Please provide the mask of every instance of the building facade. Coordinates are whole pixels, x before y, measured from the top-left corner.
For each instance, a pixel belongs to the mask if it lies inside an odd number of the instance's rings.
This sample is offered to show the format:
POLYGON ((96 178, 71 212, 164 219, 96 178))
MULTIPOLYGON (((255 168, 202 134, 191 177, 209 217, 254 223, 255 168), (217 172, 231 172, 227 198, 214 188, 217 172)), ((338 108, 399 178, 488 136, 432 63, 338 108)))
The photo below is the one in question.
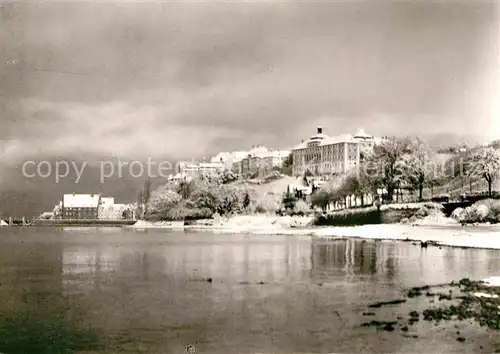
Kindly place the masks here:
POLYGON ((230 169, 231 167, 227 168, 227 164, 221 161, 217 162, 202 162, 198 163, 192 162, 181 162, 177 164, 176 169, 176 174, 169 176, 168 180, 177 182, 184 181, 188 181, 196 177, 203 175, 208 175, 216 173, 221 173, 226 169, 230 169))
POLYGON ((98 219, 99 213, 99 207, 101 203, 101 196, 98 194, 76 194, 64 194, 62 199, 61 208, 61 215, 62 219, 85 220, 94 219, 94 220, 98 219))
POLYGON ((222 162, 203 162, 199 164, 199 174, 202 175, 208 175, 222 172, 226 169, 226 165, 222 162))
POLYGON ((362 155, 365 150, 372 149, 375 143, 375 138, 365 133, 362 129, 355 135, 346 134, 332 137, 324 134, 322 128, 318 126, 316 134, 307 140, 302 142, 292 150, 293 156, 293 176, 303 176, 308 171, 314 175, 334 175, 343 174, 347 172, 358 165, 362 159, 362 155))
POLYGON ((270 150, 260 144, 252 148, 238 166, 233 166, 233 171, 246 178, 253 176, 260 176, 269 174, 275 169, 281 167, 283 163, 291 152, 290 150, 270 150))
POLYGON ((236 163, 237 164, 243 160, 248 154, 248 152, 246 151, 234 151, 232 152, 222 152, 211 158, 211 163, 223 163, 225 168, 229 170, 233 169, 233 165, 236 163))
POLYGON ((114 197, 102 197, 101 202, 98 209, 98 220, 109 220, 132 219, 134 216, 134 211, 133 207, 129 204, 121 204, 115 203, 114 197), (125 213, 130 210, 130 213, 125 213))
POLYGON ((199 164, 192 162, 179 162, 176 166, 176 171, 175 169, 176 174, 171 177, 175 178, 177 175, 180 179, 181 178, 191 179, 199 175, 199 164))

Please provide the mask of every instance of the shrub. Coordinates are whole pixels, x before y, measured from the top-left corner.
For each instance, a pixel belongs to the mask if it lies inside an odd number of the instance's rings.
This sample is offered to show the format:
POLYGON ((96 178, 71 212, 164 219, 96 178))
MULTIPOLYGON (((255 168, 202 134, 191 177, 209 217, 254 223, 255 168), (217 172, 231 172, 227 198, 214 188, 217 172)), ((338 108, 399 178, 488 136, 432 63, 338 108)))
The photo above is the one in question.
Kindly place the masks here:
POLYGON ((265 198, 258 202, 255 206, 255 212, 258 213, 271 213, 275 214, 280 208, 279 204, 277 202, 274 198, 265 198))
POLYGON ((191 220, 208 219, 212 218, 213 215, 209 209, 205 208, 193 208, 195 209, 191 209, 189 214, 185 216, 185 220, 191 220))
POLYGON ((452 218, 459 221, 464 221, 466 213, 465 214, 465 209, 459 207, 452 212, 451 217, 452 218))
POLYGON ((423 218, 429 215, 430 214, 430 210, 425 206, 423 206, 417 210, 414 214, 413 216, 416 218, 423 218))
POLYGON ((216 182, 206 179, 202 179, 196 181, 194 189, 190 197, 192 204, 197 208, 205 208, 210 209, 212 213, 216 212, 221 200, 221 196, 220 187, 216 182))
POLYGON ((206 208, 193 208, 189 207, 186 203, 182 203, 169 210, 164 220, 175 221, 190 220, 207 219, 211 218, 213 214, 210 209, 206 208))
POLYGON ((285 209, 288 209, 293 210, 297 201, 297 200, 295 196, 293 192, 292 194, 289 187, 287 187, 287 190, 283 196, 282 202, 285 209))
POLYGON ((148 204, 148 214, 159 214, 161 215, 166 213, 170 209, 179 203, 182 199, 180 195, 176 191, 171 190, 169 186, 165 185, 152 192, 150 201, 148 204))
POLYGON ((309 204, 302 200, 298 200, 295 205, 294 208, 294 212, 297 213, 301 213, 306 214, 312 211, 309 204))
POLYGON ((483 200, 478 202, 477 202, 471 206, 464 209, 460 208, 455 209, 452 214, 451 217, 462 222, 469 223, 487 222, 496 223, 500 222, 500 202, 495 200, 483 200))
POLYGON ((243 209, 247 209, 250 205, 251 201, 250 196, 247 191, 246 193, 245 191, 244 197, 242 203, 242 205, 243 209))
POLYGON ((474 206, 468 207, 465 209, 464 222, 471 223, 480 222, 484 221, 486 216, 487 216, 487 210, 485 214, 484 209, 484 205, 479 208, 478 207, 473 205, 474 206))
POLYGON ((332 201, 331 195, 325 190, 321 189, 316 191, 311 195, 311 200, 312 206, 317 207, 318 207, 324 210, 332 201))
POLYGON ((490 216, 492 220, 492 222, 500 222, 500 202, 498 201, 496 201, 492 203, 490 211, 490 216))

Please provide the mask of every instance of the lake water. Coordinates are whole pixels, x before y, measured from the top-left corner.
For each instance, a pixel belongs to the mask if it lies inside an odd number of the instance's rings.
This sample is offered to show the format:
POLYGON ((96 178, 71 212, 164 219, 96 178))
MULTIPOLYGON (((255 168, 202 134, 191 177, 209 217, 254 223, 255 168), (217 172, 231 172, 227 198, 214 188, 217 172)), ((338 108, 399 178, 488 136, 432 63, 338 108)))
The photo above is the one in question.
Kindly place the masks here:
MULTIPOLYGON (((499 334, 467 322, 439 326, 421 321, 409 330, 419 338, 404 337, 402 331, 381 332, 371 327, 359 327, 367 319, 362 313, 370 303, 401 298, 405 289, 413 286, 448 282, 466 277, 480 279, 500 274, 500 251, 429 247, 425 250, 410 243, 382 242, 365 242, 357 240, 329 241, 307 236, 261 236, 156 230, 139 231, 116 228, 74 228, 70 229, 34 228, 2 228, 0 232, 0 353, 184 353, 187 346, 199 353, 316 352, 488 352, 499 348, 499 334), (457 330, 467 340, 463 343, 457 342, 457 330)), ((398 316, 407 317, 410 310, 427 308, 428 300, 424 298, 411 299, 405 304, 377 309, 377 319, 394 319, 398 316)))

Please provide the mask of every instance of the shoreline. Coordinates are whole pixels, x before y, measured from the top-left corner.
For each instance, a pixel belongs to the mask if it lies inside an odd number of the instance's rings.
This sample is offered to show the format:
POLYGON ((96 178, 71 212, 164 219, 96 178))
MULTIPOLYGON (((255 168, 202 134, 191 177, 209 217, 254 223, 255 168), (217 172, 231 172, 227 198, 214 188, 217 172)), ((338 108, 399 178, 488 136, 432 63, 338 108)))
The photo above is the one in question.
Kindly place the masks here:
POLYGON ((355 226, 309 226, 312 218, 308 217, 277 217, 256 215, 258 216, 237 216, 229 219, 200 221, 196 224, 186 226, 178 222, 162 222, 158 223, 141 221, 126 228, 137 229, 164 229, 192 231, 203 231, 215 233, 230 233, 264 235, 312 236, 326 239, 356 239, 378 241, 396 241, 420 243, 424 248, 428 245, 464 248, 489 249, 500 249, 500 225, 478 225, 464 226, 458 224, 404 224, 398 223, 355 226))

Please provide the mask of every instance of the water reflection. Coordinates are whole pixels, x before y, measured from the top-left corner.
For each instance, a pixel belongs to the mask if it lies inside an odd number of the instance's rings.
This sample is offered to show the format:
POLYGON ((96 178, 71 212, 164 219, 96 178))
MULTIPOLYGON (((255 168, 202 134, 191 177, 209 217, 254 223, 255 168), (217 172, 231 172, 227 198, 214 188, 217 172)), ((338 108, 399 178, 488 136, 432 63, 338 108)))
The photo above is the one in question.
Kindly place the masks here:
MULTIPOLYGON (((362 345, 370 342, 375 349, 380 338, 378 333, 358 333, 355 329, 360 311, 370 302, 399 298, 403 287, 444 282, 464 277, 481 278, 497 274, 500 264, 500 252, 429 247, 425 249, 407 243, 369 242, 350 240, 330 241, 307 237, 232 235, 216 235, 199 233, 149 232, 141 234, 119 230, 103 233, 86 231, 78 237, 78 229, 58 234, 26 234, 22 240, 16 237, 0 248, 0 338, 20 336, 18 342, 3 341, 2 351, 9 353, 23 343, 49 348, 49 337, 64 334, 65 342, 55 340, 56 346, 69 348, 69 352, 96 344, 106 344, 94 353, 121 352, 139 353, 164 352, 183 352, 186 344, 195 344, 199 352, 254 352, 287 351, 304 352, 359 351, 362 345), (28 338, 28 332, 34 332, 43 343, 36 342, 34 334, 28 338), (81 328, 93 328, 90 332, 81 328)), ((387 351, 401 351, 405 344, 398 335, 382 344, 387 351)))
POLYGON ((80 350, 88 350, 99 349, 99 334, 97 330, 90 329, 86 323, 86 300, 75 297, 66 297, 63 291, 63 245, 59 243, 26 243, 20 242, 4 242, 0 248, 0 351, 7 353, 21 352, 26 353, 73 352, 80 350))

